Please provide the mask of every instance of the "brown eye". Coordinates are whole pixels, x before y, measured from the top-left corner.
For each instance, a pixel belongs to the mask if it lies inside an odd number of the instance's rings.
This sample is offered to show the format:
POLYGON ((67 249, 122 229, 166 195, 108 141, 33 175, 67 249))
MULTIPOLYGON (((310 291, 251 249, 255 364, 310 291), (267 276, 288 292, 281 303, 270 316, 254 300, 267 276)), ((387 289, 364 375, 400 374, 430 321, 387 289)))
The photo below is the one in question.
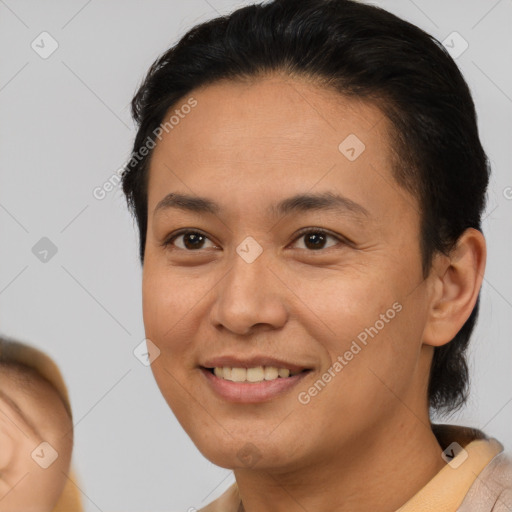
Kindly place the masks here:
POLYGON ((342 242, 343 241, 322 229, 315 228, 317 229, 311 229, 302 232, 296 240, 297 241, 304 240, 303 246, 298 248, 304 248, 313 251, 324 249, 334 246, 342 242), (330 238, 336 242, 326 246, 327 241, 330 238))
MULTIPOLYGON (((164 243, 164 246, 174 246, 180 249, 187 251, 191 251, 203 249, 205 248, 205 242, 210 240, 209 238, 203 234, 197 231, 188 230, 190 231, 183 231, 174 235, 164 243), (180 241, 179 243, 175 243, 176 241, 180 241)), ((212 242, 212 246, 215 247, 215 246, 212 242)))

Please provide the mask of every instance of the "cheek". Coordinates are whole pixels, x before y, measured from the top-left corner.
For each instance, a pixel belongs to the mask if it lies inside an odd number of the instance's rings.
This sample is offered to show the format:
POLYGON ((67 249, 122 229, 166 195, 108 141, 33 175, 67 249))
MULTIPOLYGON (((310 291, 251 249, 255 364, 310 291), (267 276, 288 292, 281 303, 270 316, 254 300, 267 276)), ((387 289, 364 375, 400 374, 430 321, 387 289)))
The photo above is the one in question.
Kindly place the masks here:
POLYGON ((51 467, 45 471, 37 466, 30 454, 37 444, 33 438, 15 441, 9 462, 3 469, 5 473, 0 484, 0 512, 20 511, 49 512, 58 495, 55 491, 56 480, 62 481, 64 477, 59 469, 55 472, 51 467))
POLYGON ((399 280, 390 278, 386 283, 371 275, 360 275, 358 279, 325 280, 322 293, 318 293, 318 286, 312 287, 308 296, 306 288, 300 293, 309 297, 301 314, 305 325, 318 325, 316 332, 311 332, 312 337, 320 341, 328 355, 323 370, 330 392, 321 394, 327 402, 342 404, 350 410, 355 411, 369 401, 376 403, 383 400, 392 399, 393 394, 386 386, 399 392, 412 377, 421 346, 421 334, 424 323, 421 296, 407 296, 409 290, 398 284, 399 280), (320 322, 312 315, 311 311, 315 312, 320 322))
POLYGON ((297 314, 306 324, 305 319, 310 318, 309 324, 313 325, 316 316, 316 323, 321 328, 314 337, 319 340, 323 339, 328 352, 337 354, 348 349, 351 341, 359 336, 362 342, 368 335, 367 330, 373 331, 376 323, 379 332, 388 328, 400 314, 397 310, 400 306, 392 307, 395 303, 400 302, 400 293, 393 284, 379 282, 377 278, 369 273, 361 273, 349 275, 348 272, 323 279, 320 283, 316 281, 303 279, 296 292, 302 303, 297 314), (384 320, 380 319, 384 314, 384 320))
POLYGON ((179 288, 174 280, 169 278, 165 271, 158 272, 156 269, 145 264, 143 275, 142 290, 142 296, 143 318, 145 328, 146 336, 158 345, 161 349, 160 345, 163 335, 172 328, 177 321, 180 315, 179 288))
MULTIPOLYGON (((7 432, 5 428, 4 430, 1 424, 0 426, 0 474, 6 471, 10 464, 13 458, 14 454, 14 441, 11 436, 7 432)), ((0 414, 4 414, 3 411, 0 410, 0 414)))
POLYGON ((200 286, 198 281, 192 282, 171 269, 158 269, 154 267, 144 269, 142 290, 143 298, 143 319, 146 338, 152 341, 160 351, 159 356, 152 362, 151 367, 155 380, 168 404, 173 410, 179 409, 182 401, 187 407, 187 395, 183 388, 184 384, 190 380, 190 371, 194 371, 195 365, 192 353, 194 342, 197 338, 198 323, 206 313, 200 310, 200 301, 204 294, 205 286, 200 286))
POLYGON ((31 471, 25 479, 23 490, 20 490, 18 500, 26 506, 22 510, 37 512, 50 512, 58 500, 63 490, 66 480, 63 469, 55 463, 47 469, 42 469, 38 468, 35 470, 31 467, 31 471))
POLYGON ((207 276, 195 278, 191 272, 181 271, 149 262, 144 265, 142 284, 142 295, 143 317, 146 330, 161 334, 169 329, 197 306, 208 287, 207 276))
POLYGON ((29 455, 26 471, 31 471, 27 477, 26 488, 26 495, 33 498, 33 503, 38 503, 40 507, 33 510, 36 511, 52 510, 63 491, 67 480, 66 475, 69 473, 73 446, 72 439, 62 434, 68 429, 72 428, 72 424, 66 419, 66 423, 56 426, 50 431, 43 432, 44 437, 54 448, 58 454, 56 460, 46 469, 38 466, 29 455), (47 509, 42 505, 46 503, 47 509))

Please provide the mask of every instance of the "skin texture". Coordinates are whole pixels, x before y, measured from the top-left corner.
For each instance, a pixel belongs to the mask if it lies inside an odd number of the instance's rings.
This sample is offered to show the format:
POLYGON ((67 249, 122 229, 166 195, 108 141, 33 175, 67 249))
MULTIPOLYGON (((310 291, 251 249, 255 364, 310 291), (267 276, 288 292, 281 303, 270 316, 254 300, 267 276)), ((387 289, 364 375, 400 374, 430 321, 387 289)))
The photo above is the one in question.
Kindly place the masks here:
POLYGON ((419 242, 419 207, 416 199, 397 185, 392 176, 389 123, 378 108, 318 87, 305 81, 276 75, 248 82, 223 81, 192 92, 198 106, 157 144, 151 159, 148 187, 148 229, 143 276, 143 311, 146 335, 162 351, 151 367, 163 396, 199 450, 214 464, 233 469, 246 511, 395 511, 422 487, 444 466, 440 447, 431 430, 427 405, 427 382, 434 347, 449 342, 471 314, 481 284, 486 255, 484 238, 477 230, 467 230, 451 257, 436 256, 429 278, 422 278, 419 242), (207 359, 228 354, 243 357, 265 354, 312 369, 296 387, 264 403, 231 403, 217 396, 198 367, 207 359), (297 193, 339 193, 368 209, 367 219, 336 211, 306 211, 278 217, 268 215, 269 206, 297 193), (309 389, 349 348, 360 332, 371 326, 396 302, 402 308, 334 378, 306 405, 299 403, 298 394, 309 389), (172 209, 153 210, 170 191, 207 197, 222 205, 218 214, 201 214, 172 209), (161 244, 180 228, 198 229, 207 236, 201 248, 187 248, 183 235, 166 247, 161 244), (322 249, 307 248, 307 237, 296 235, 301 228, 324 228, 340 239, 328 237, 322 249), (352 133, 367 147, 355 161, 349 161, 337 147, 352 133), (261 255, 249 265, 235 249, 249 235, 264 249, 261 255))
POLYGON ((62 492, 66 481, 65 473, 69 471, 73 441, 72 434, 72 423, 57 392, 47 381, 30 373, 22 373, 17 369, 0 366, 0 464, 0 512, 51 512, 62 492), (36 448, 35 457, 44 462, 51 452, 47 447, 38 448, 43 441, 49 443, 58 454, 57 458, 46 470, 33 460, 31 455, 36 448), (13 406, 12 401, 18 406, 13 406))

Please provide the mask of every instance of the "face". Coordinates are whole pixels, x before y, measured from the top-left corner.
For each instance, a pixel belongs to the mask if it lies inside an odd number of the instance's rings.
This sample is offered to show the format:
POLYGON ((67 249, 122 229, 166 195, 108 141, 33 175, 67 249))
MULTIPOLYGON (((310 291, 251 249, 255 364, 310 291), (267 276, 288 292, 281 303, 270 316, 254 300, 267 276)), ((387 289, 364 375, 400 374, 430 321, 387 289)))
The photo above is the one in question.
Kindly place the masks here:
POLYGON ((304 82, 274 76, 247 83, 222 82, 192 92, 197 105, 157 143, 151 161, 148 185, 148 225, 143 272, 143 311, 146 335, 161 351, 151 366, 160 389, 179 421, 201 452, 216 465, 236 469, 258 464, 258 468, 298 468, 352 449, 355 439, 375 439, 379 430, 403 422, 406 406, 426 415, 426 385, 432 349, 422 344, 431 286, 422 277, 419 238, 420 221, 417 200, 398 186, 392 175, 389 123, 378 108, 304 82))
POLYGON ((23 374, 20 381, 20 370, 0 366, 0 512, 48 512, 53 509, 63 489, 66 479, 65 474, 69 469, 72 447, 71 421, 57 393, 52 386, 45 381, 30 374, 23 374))

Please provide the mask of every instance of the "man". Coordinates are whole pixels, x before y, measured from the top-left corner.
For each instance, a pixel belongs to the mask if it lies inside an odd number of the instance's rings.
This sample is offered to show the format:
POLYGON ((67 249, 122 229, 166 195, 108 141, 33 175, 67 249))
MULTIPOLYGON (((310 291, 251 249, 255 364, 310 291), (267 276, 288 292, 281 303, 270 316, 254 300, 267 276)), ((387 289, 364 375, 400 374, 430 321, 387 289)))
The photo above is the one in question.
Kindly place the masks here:
POLYGON ((489 176, 488 162, 479 140, 473 101, 462 75, 442 46, 418 28, 378 8, 349 0, 276 0, 266 4, 249 6, 194 28, 154 63, 131 105, 139 128, 123 178, 124 190, 140 229, 140 256, 143 267, 143 315, 150 356, 156 353, 151 367, 163 396, 199 450, 214 464, 233 469, 237 483, 205 511, 324 510, 339 512, 433 510, 508 510, 511 506, 512 465, 499 442, 474 429, 431 424, 430 413, 455 411, 467 400, 468 372, 464 356, 476 319, 487 250, 480 224, 489 176))

